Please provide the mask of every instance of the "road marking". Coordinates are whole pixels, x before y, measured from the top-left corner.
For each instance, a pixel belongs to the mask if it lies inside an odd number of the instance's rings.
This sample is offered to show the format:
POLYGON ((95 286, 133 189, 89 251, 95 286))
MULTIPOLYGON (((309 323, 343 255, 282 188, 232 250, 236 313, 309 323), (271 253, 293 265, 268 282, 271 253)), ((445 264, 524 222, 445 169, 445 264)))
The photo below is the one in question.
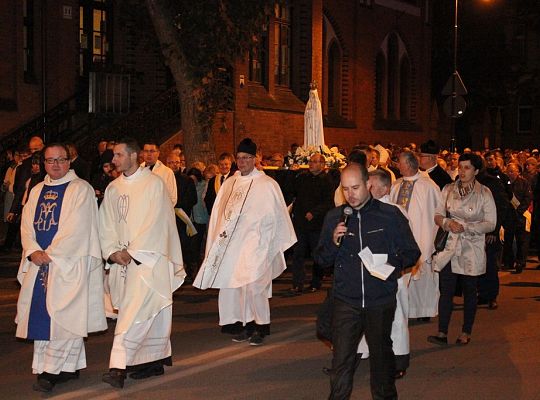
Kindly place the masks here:
POLYGON ((231 344, 230 346, 219 349, 174 362, 172 367, 167 368, 167 373, 162 377, 140 383, 130 380, 127 386, 120 390, 112 388, 105 383, 98 384, 82 389, 76 391, 55 396, 55 400, 81 399, 79 398, 104 400, 111 399, 116 399, 130 394, 162 385, 166 383, 190 376, 247 358, 308 338, 314 338, 315 333, 311 325, 302 325, 301 327, 272 335, 270 340, 277 340, 277 343, 270 343, 257 347, 239 344, 231 344))

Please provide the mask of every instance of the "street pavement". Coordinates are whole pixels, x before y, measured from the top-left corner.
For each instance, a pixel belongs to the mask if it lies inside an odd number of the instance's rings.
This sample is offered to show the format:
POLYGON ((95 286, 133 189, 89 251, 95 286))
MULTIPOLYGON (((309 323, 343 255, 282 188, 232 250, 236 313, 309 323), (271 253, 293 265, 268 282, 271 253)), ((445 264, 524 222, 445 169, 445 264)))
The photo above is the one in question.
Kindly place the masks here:
MULTIPOLYGON (((101 382, 101 373, 108 371, 108 358, 113 336, 114 322, 109 322, 108 332, 91 335, 86 342, 88 368, 82 371, 80 379, 57 386, 51 394, 34 393, 31 389, 36 377, 31 374, 32 343, 14 339, 15 326, 13 322, 18 286, 14 279, 18 257, 1 255, 0 260, 0 350, 0 399, 163 399, 240 400, 246 399, 267 400, 326 399, 329 391, 328 377, 322 373, 322 368, 331 364, 331 350, 315 337, 314 327, 316 310, 325 297, 325 290, 294 297, 284 295, 290 286, 290 275, 286 273, 274 282, 274 296, 272 300, 272 334, 266 338, 263 346, 254 347, 244 343, 233 343, 229 335, 221 334, 217 325, 217 290, 199 291, 186 284, 176 292, 173 313, 172 345, 174 366, 166 369, 165 375, 140 381, 128 379, 123 390, 115 389, 101 382)), ((479 307, 471 343, 465 347, 453 344, 459 333, 462 321, 461 298, 456 298, 457 309, 451 321, 448 347, 439 347, 426 341, 427 336, 437 332, 436 319, 429 323, 411 322, 411 365, 405 378, 397 382, 400 399, 496 400, 503 399, 540 400, 540 304, 540 273, 538 261, 534 256, 522 274, 500 273, 501 291, 498 310, 489 310, 484 306, 479 307)), ((369 399, 369 361, 362 361, 356 373, 352 399, 369 399)), ((326 288, 331 282, 325 281, 326 288)))

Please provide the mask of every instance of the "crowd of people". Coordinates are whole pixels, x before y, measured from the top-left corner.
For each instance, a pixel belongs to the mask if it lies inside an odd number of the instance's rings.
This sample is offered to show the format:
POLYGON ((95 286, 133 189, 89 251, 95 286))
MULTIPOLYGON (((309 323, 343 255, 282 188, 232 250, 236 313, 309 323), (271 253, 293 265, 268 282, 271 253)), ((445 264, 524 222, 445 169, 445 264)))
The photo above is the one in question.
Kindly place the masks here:
POLYGON ((434 140, 402 147, 360 144, 347 153, 348 165, 341 171, 328 168, 324 154, 315 151, 306 165, 295 165, 295 144, 289 153, 264 154, 250 138, 243 139, 234 153, 222 153, 214 165, 195 160, 187 167, 182 145, 177 145, 167 154, 161 154, 158 142, 139 144, 131 138, 99 142, 96 157, 89 162, 80 157, 74 144, 45 144, 40 137, 32 137, 27 145, 7 152, 7 161, 2 170, 5 237, 1 252, 22 248, 22 261, 18 275, 21 288, 17 311, 17 337, 34 340, 33 373, 38 375, 34 390, 51 391, 55 385, 77 377, 86 362, 83 338, 89 333, 107 329, 106 316, 117 320, 109 367, 102 380, 120 389, 128 375, 134 380, 164 374, 164 366, 171 365, 172 294, 185 280, 198 289, 219 288, 219 324, 223 333, 232 334, 232 341, 261 345, 270 334, 272 281, 289 266, 292 273, 288 297, 320 291, 325 275, 334 275, 330 298, 332 366, 326 369, 331 385, 330 399, 347 399, 352 393, 354 372, 360 359, 370 357, 371 387, 373 399, 397 399, 395 380, 404 377, 409 366, 408 319, 428 322, 438 315, 438 330, 426 340, 441 347, 448 344, 448 331, 457 285, 461 288, 464 301, 464 319, 457 345, 470 343, 478 303, 495 311, 499 289, 498 271, 509 270, 519 275, 525 267, 530 249, 540 246, 538 205, 540 198, 538 150, 495 150, 451 152, 440 149, 434 140), (312 260, 311 280, 306 284, 306 258, 312 260), (445 236, 441 248, 434 246, 439 229, 445 236))

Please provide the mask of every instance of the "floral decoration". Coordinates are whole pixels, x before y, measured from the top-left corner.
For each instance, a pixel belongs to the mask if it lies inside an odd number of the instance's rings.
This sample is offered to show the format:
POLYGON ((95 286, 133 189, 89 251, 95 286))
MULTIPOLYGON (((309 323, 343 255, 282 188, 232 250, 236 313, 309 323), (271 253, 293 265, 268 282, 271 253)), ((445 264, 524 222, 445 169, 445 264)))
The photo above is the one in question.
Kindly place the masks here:
POLYGON ((314 146, 298 147, 293 155, 289 150, 288 157, 289 167, 294 165, 307 166, 310 159, 313 154, 320 153, 325 157, 326 165, 329 168, 333 168, 337 169, 345 167, 347 162, 345 156, 338 151, 340 150, 336 147, 329 148, 326 144, 321 146, 314 146))

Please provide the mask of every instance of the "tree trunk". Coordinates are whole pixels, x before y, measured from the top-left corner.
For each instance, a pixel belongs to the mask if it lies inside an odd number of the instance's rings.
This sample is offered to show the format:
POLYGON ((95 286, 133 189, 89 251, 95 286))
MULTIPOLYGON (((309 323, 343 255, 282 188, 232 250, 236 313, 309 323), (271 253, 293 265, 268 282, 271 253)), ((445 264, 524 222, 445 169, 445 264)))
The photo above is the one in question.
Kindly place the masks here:
POLYGON ((164 58, 173 76, 179 96, 181 115, 181 123, 184 141, 184 150, 186 158, 186 164, 190 165, 193 161, 206 161, 215 159, 211 130, 206 132, 199 122, 197 111, 197 100, 195 96, 196 87, 188 76, 184 54, 178 43, 174 17, 169 9, 159 0, 145 0, 149 14, 161 47, 164 58))

